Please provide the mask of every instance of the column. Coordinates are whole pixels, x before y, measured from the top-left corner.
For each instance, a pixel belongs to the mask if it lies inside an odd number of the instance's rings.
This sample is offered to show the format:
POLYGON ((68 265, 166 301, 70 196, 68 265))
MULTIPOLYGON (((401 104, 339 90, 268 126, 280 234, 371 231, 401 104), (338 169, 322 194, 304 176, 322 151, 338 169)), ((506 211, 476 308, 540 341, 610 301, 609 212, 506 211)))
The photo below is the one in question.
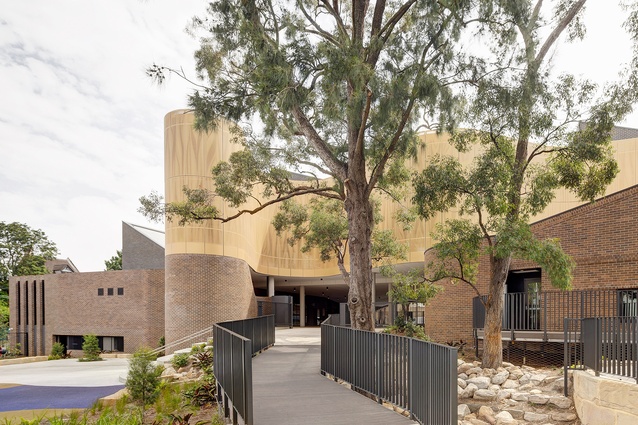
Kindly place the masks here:
POLYGON ((299 294, 300 306, 300 327, 305 327, 305 317, 306 313, 305 302, 305 286, 300 286, 299 294))
POLYGON ((275 281, 273 276, 268 276, 267 279, 267 288, 268 294, 267 292, 268 297, 273 297, 275 294, 275 281))

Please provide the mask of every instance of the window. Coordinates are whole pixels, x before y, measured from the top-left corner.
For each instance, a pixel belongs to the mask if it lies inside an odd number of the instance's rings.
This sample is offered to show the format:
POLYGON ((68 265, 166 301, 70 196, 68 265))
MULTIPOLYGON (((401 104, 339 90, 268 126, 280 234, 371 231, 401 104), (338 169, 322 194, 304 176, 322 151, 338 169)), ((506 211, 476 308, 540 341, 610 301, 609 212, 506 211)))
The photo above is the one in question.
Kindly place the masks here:
POLYGON ((114 289, 112 288, 108 288, 107 290, 107 294, 110 296, 114 295, 114 289))
POLYGON ((97 293, 98 296, 103 296, 104 294, 104 288, 98 288, 97 293))
POLYGON ((124 288, 117 288, 117 295, 124 295, 124 288))
POLYGON ((17 325, 21 325, 21 282, 17 282, 16 286, 17 316, 17 325))
POLYGON ((45 288, 44 286, 45 284, 43 279, 41 282, 41 288, 40 292, 41 298, 41 324, 45 326, 45 288))
POLYGON ((37 326, 37 291, 36 293, 37 287, 37 282, 34 280, 32 284, 33 296, 33 324, 37 326))
POLYGON ((29 326, 29 293, 28 282, 24 282, 25 300, 25 324, 29 326))
POLYGON ((634 289, 635 290, 622 290, 618 291, 618 302, 619 316, 628 317, 638 317, 638 290, 634 289))

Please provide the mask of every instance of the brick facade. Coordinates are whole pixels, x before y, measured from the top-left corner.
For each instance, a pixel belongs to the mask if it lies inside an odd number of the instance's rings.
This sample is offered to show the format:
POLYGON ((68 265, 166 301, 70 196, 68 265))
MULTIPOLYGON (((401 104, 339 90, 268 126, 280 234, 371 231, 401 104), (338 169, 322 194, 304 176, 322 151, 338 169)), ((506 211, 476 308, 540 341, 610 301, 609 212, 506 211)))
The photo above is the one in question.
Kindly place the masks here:
MULTIPOLYGON (((576 264, 572 283, 573 289, 638 288, 638 185, 624 190, 533 224, 532 231, 539 239, 558 238, 562 247, 572 258, 576 264)), ((443 282, 444 292, 431 301, 426 308, 426 333, 436 341, 443 342, 464 340, 472 341, 472 300, 477 294, 467 284, 461 283, 454 285, 443 282)), ((488 256, 481 256, 479 264, 477 289, 485 295, 489 283, 490 269, 488 256)), ((535 263, 513 258, 510 270, 520 270, 540 267, 535 263)), ((554 290, 544 271, 541 278, 542 291, 554 290)), ((426 252, 425 264, 432 253, 426 252)))
POLYGON ((174 254, 166 256, 165 296, 166 300, 165 327, 167 344, 188 335, 209 327, 218 322, 256 317, 257 307, 249 266, 245 261, 231 257, 199 254, 174 254))
POLYGON ((51 274, 47 275, 11 277, 9 283, 9 293, 12 312, 10 319, 12 343, 20 342, 27 355, 49 355, 56 335, 67 336, 80 336, 91 333, 101 336, 124 337, 124 352, 133 352, 140 346, 156 347, 164 333, 164 270, 134 270, 104 272, 51 274), (103 289, 103 295, 98 295, 98 289, 103 289), (122 290, 123 295, 118 295, 118 287, 122 290), (108 295, 111 288, 113 295, 108 295))

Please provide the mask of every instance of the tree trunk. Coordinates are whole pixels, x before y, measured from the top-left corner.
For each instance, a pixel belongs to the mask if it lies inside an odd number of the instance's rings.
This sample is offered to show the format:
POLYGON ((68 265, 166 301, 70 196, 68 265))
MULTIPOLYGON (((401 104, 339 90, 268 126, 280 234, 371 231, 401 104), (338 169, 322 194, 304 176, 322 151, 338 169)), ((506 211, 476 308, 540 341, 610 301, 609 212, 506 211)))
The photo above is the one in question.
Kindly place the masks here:
POLYGON ((349 231, 350 277, 350 284, 348 296, 348 304, 350 311, 351 324, 354 329, 374 330, 374 323, 371 306, 372 300, 372 286, 373 282, 371 262, 371 236, 373 224, 373 209, 366 192, 367 184, 365 176, 365 169, 362 161, 358 163, 351 161, 349 169, 349 177, 346 183, 346 193, 345 208, 347 212, 349 231))
POLYGON ((500 259, 494 259, 492 262, 492 270, 487 302, 485 307, 486 311, 484 330, 485 331, 482 364, 483 368, 491 368, 496 369, 502 365, 502 339, 501 334, 503 315, 503 307, 504 291, 510 263, 511 257, 500 259))

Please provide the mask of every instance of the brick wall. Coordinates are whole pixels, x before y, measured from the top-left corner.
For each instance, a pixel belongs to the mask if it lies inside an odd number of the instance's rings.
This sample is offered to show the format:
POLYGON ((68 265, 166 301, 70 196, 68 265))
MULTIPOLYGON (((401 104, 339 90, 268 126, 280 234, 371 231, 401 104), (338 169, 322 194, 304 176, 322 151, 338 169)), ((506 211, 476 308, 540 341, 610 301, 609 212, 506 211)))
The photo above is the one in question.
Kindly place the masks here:
POLYGON ((164 269, 165 265, 165 252, 164 248, 156 243, 127 223, 122 222, 122 270, 145 269, 164 269))
MULTIPOLYGON (((574 289, 629 288, 638 288, 638 185, 596 201, 533 224, 532 231, 539 238, 559 238, 563 249, 572 257, 576 264, 572 284, 574 289)), ((448 282, 443 282, 444 292, 431 301, 426 308, 426 332, 436 341, 442 342, 464 340, 472 340, 472 300, 477 294, 466 284, 460 283, 453 285, 448 282)), ((486 294, 490 276, 490 264, 487 256, 482 256, 480 260, 477 286, 481 294, 486 294)), ((510 270, 534 268, 539 266, 529 261, 513 259, 510 270)), ((543 291, 554 290, 544 271, 541 277, 543 291)), ((433 253, 427 251, 425 261, 426 265, 433 253)))
POLYGON ((245 261, 231 257, 197 254, 174 254, 166 256, 166 276, 165 281, 166 311, 165 315, 166 341, 168 343, 209 327, 218 322, 256 317, 257 308, 249 266, 245 261))
POLYGON ((46 355, 50 353, 55 335, 84 335, 90 333, 100 336, 120 336, 124 338, 124 352, 133 352, 140 346, 156 347, 164 333, 164 270, 134 270, 128 271, 53 274, 37 276, 10 277, 10 293, 11 323, 13 343, 16 337, 22 340, 23 349, 25 344, 24 339, 28 333, 29 355, 46 355), (20 316, 18 319, 18 292, 20 296, 20 316), (104 296, 97 295, 100 288, 104 290, 104 296), (118 288, 123 288, 123 295, 118 295, 118 288), (113 288, 113 295, 108 295, 109 288, 113 288), (36 291, 32 291, 34 282, 36 291))

